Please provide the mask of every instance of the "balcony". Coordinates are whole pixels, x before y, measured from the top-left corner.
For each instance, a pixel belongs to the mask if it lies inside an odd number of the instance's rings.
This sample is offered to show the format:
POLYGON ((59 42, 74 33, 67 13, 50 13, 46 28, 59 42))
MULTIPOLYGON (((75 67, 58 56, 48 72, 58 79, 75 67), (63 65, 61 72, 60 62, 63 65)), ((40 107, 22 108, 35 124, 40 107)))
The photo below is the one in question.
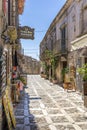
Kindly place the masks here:
POLYGON ((67 49, 68 51, 67 44, 67 39, 60 39, 56 41, 53 46, 53 53, 54 55, 59 54, 67 54, 67 49))

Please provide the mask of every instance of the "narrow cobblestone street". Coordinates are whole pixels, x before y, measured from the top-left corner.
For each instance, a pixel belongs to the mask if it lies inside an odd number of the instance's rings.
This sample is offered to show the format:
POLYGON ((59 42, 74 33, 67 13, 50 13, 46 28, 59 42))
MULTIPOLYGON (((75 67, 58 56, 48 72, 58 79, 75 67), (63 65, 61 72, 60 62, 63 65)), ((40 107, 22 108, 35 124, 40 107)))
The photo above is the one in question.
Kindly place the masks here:
POLYGON ((30 130, 87 130, 87 120, 84 115, 85 111, 83 104, 82 97, 82 95, 78 92, 71 92, 63 91, 65 90, 61 87, 60 86, 51 84, 48 80, 43 79, 39 76, 35 75, 36 76, 32 75, 28 76, 28 89, 26 89, 26 91, 29 95, 29 112, 30 130))
POLYGON ((69 92, 65 91, 64 90, 61 86, 55 85, 49 82, 49 81, 42 78, 38 75, 28 75, 28 86, 25 91, 24 97, 23 98, 17 107, 18 107, 16 113, 15 112, 17 122, 17 126, 16 130, 87 130, 87 119, 85 116, 85 109, 83 103, 82 96, 79 92, 67 91, 69 92), (29 107, 28 105, 29 102, 29 107))

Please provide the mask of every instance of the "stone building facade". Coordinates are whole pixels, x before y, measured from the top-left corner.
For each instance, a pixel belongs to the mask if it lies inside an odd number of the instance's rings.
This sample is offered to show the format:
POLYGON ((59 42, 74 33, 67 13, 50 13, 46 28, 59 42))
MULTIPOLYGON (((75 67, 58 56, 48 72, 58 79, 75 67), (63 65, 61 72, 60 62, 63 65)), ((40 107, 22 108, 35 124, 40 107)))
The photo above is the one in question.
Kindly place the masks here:
MULTIPOLYGON (((9 95, 10 93, 12 86, 11 79, 12 81, 13 64, 13 62, 17 63, 16 62, 14 58, 13 59, 15 50, 17 50, 16 45, 18 45, 19 41, 19 39, 17 39, 17 29, 19 25, 19 20, 18 5, 18 1, 16 0, 0 0, 0 130, 3 130, 9 128, 7 127, 11 127, 8 125, 10 125, 10 120, 8 120, 8 116, 6 119, 7 113, 9 114, 9 111, 6 109, 5 111, 5 107, 7 104, 5 106, 3 105, 4 103, 4 98, 6 95, 6 91, 8 86, 9 88, 9 95), (8 123, 9 121, 9 124, 6 124, 8 123), (11 32, 12 30, 12 34, 11 32)), ((22 9, 21 14, 23 11, 22 9)), ((11 95, 8 96, 12 97, 11 96, 11 95)), ((18 68, 18 65, 17 66, 18 68)))
POLYGON ((30 74, 40 74, 40 62, 37 60, 31 57, 27 56, 23 54, 19 54, 18 56, 19 64, 19 68, 21 73, 30 74))
MULTIPOLYGON (((87 0, 67 0, 64 6, 63 7, 52 22, 41 43, 40 44, 40 57, 41 61, 46 62, 46 59, 44 59, 44 54, 46 49, 52 51, 53 54, 55 58, 56 56, 57 63, 56 61, 57 66, 55 70, 56 77, 59 82, 61 82, 63 81, 61 72, 62 72, 63 69, 67 67, 70 69, 73 66, 75 70, 77 69, 77 67, 78 61, 80 65, 86 62, 87 54, 87 49, 86 49, 83 48, 86 46, 87 46, 86 40, 87 26, 87 0), (79 57, 82 53, 82 55, 83 58, 79 60, 79 57), (83 55, 85 51, 85 58, 83 55), (77 41, 80 41, 80 43, 77 43, 77 41), (81 49, 81 54, 79 55, 80 51, 81 49), (75 48, 76 46, 80 46, 76 48, 75 48), (82 38, 83 40, 83 41, 81 40, 82 38), (85 43, 82 42, 85 41, 85 43), (81 45, 84 44, 83 46, 81 45), (84 49, 84 51, 82 50, 84 49)), ((75 81, 76 85, 77 83, 77 81, 75 81)), ((75 72, 75 77, 76 75, 76 71, 75 72)), ((77 87, 79 90, 78 86, 77 84, 77 87)))

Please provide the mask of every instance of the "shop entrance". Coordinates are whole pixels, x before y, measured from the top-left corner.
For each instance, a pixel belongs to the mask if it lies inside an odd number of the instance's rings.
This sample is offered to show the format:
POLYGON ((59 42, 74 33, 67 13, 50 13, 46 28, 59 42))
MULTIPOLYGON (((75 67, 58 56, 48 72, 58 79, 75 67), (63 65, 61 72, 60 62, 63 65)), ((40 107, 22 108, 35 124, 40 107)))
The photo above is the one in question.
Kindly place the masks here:
POLYGON ((85 59, 85 65, 87 62, 87 56, 85 59))

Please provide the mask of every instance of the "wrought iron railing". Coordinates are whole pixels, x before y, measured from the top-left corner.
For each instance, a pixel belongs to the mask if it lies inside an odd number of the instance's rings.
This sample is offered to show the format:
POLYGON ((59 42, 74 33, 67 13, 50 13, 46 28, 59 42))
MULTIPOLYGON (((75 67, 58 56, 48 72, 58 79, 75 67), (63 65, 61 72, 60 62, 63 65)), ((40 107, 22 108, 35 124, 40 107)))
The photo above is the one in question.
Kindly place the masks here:
POLYGON ((68 49, 67 44, 67 39, 60 39, 56 41, 53 46, 53 53, 55 54, 59 53, 59 54, 63 53, 67 53, 68 49))

